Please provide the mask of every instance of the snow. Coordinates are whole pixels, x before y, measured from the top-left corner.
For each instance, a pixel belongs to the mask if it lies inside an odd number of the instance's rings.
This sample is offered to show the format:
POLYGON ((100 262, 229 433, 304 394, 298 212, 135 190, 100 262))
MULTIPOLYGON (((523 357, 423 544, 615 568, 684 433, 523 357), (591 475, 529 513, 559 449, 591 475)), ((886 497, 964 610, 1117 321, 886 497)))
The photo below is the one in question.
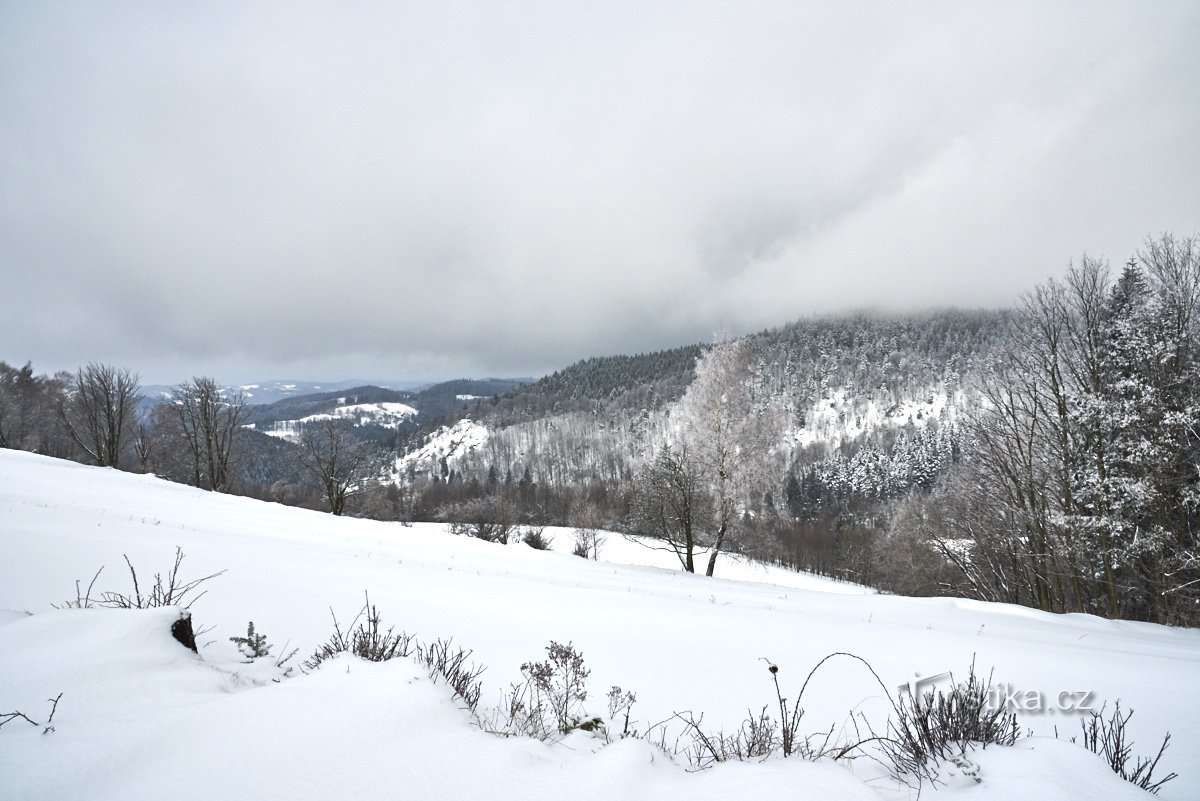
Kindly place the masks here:
POLYGON ((463 419, 451 426, 442 426, 430 435, 424 445, 418 449, 403 455, 396 460, 392 474, 392 480, 397 482, 402 480, 411 467, 416 473, 423 473, 439 467, 440 459, 445 458, 449 462, 482 448, 488 441, 490 433, 486 427, 469 419, 463 419))
MULTIPOLYGON (((591 670, 588 712, 604 715, 604 695, 614 683, 638 694, 633 718, 646 724, 689 709, 714 728, 734 729, 749 710, 775 701, 762 658, 778 663, 785 694, 795 694, 810 669, 829 652, 850 651, 869 661, 887 687, 974 663, 1004 683, 1047 695, 1083 689, 1137 711, 1129 725, 1136 752, 1152 751, 1168 729, 1173 739, 1160 767, 1183 774, 1161 792, 1162 799, 1200 798, 1197 670, 1200 666, 1200 632, 956 599, 915 599, 873 594, 854 586, 721 558, 713 580, 669 569, 673 557, 608 534, 597 562, 571 556, 572 530, 549 530, 554 552, 451 537, 440 526, 391 524, 349 519, 200 491, 157 479, 0 450, 0 713, 20 710, 42 726, 15 720, 0 728, 0 799, 158 799, 266 798, 299 799, 399 795, 418 798, 911 799, 915 793, 892 782, 868 759, 844 765, 776 759, 693 772, 643 741, 604 742, 578 732, 559 744, 482 733, 451 695, 409 659, 373 664, 343 655, 308 674, 284 678, 268 659, 247 666, 228 637, 244 635, 250 619, 281 654, 287 641, 305 656, 331 635, 330 606, 346 624, 369 592, 385 621, 427 640, 452 637, 485 666, 483 706, 494 705, 526 661, 543 658, 548 641, 573 642, 591 670), (177 544, 187 553, 181 571, 187 579, 225 570, 191 608, 196 625, 209 628, 197 656, 171 640, 167 632, 177 610, 56 610, 104 564, 94 592, 129 589, 126 553, 144 583, 169 567, 177 544), (51 732, 42 734, 51 699, 61 693, 51 732)), ((971 754, 983 782, 958 774, 922 796, 937 799, 1144 799, 1144 793, 1113 776, 1100 759, 1073 745, 1041 736, 971 754)), ((803 698, 805 733, 844 726, 851 708, 880 726, 888 703, 865 667, 837 658, 815 674, 803 698)), ((1076 730, 1074 715, 1020 715, 1039 736, 1076 730)))
POLYGON ((330 412, 311 415, 295 420, 274 421, 270 429, 262 431, 267 435, 291 441, 297 440, 302 426, 316 421, 351 419, 359 426, 371 424, 391 428, 398 428, 405 420, 418 414, 418 410, 409 405, 397 402, 378 402, 357 404, 339 405, 330 412))
MULTIPOLYGON (((783 587, 849 595, 867 595, 877 592, 865 586, 790 570, 758 562, 732 554, 725 554, 719 558, 719 576, 723 579, 771 584, 783 587)), ((679 570, 680 564, 674 553, 648 538, 623 536, 618 533, 601 531, 600 558, 605 563, 632 566, 641 566, 672 570, 679 570)), ((561 527, 545 527, 542 534, 552 543, 553 550, 569 554, 574 547, 576 529, 561 527)), ((707 565, 710 551, 702 548, 696 551, 695 562, 699 565, 707 565)))
POLYGON ((932 388, 926 392, 889 406, 880 404, 876 399, 861 400, 852 396, 849 390, 843 388, 831 391, 814 403, 805 413, 805 426, 794 434, 795 444, 805 446, 820 442, 825 443, 832 449, 877 430, 909 426, 924 428, 931 419, 953 420, 967 402, 966 396, 961 390, 949 395, 944 389, 932 388))

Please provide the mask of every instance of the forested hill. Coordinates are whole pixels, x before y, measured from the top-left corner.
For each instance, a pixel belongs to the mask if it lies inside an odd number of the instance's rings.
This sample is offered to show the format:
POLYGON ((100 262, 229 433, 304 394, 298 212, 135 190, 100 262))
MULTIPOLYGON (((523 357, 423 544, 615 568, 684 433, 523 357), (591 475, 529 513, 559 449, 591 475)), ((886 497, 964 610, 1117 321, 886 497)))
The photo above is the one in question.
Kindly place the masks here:
POLYGON ((869 381, 878 378, 886 382, 911 377, 922 382, 940 378, 944 371, 969 372, 972 358, 989 348, 1003 332, 1012 313, 1008 311, 953 309, 917 315, 889 316, 873 314, 803 319, 756 335, 762 350, 791 366, 814 365, 843 380, 869 381), (865 371, 864 366, 879 368, 865 371))
POLYGON ((458 410, 467 411, 476 409, 484 402, 490 402, 503 393, 527 383, 533 379, 520 378, 514 379, 486 378, 488 379, 457 379, 439 383, 423 388, 414 394, 410 403, 420 411, 423 420, 437 419, 458 410))
MULTIPOLYGON (((799 508, 804 497, 823 515, 832 508, 844 512, 862 499, 882 500, 902 495, 914 486, 928 487, 954 461, 961 446, 958 416, 963 409, 974 405, 976 380, 1007 332, 1013 312, 944 310, 921 315, 890 316, 862 314, 801 320, 748 337, 753 393, 759 403, 779 409, 782 438, 772 452, 764 493, 788 498, 798 519, 812 510, 799 508)), ((654 353, 584 359, 535 382, 490 399, 480 399, 442 419, 427 419, 409 434, 402 450, 423 458, 401 457, 407 482, 439 484, 426 493, 429 513, 495 478, 524 475, 542 491, 568 494, 586 486, 603 486, 613 502, 603 513, 613 520, 622 519, 621 499, 636 474, 669 438, 674 407, 694 380, 697 361, 710 346, 697 344, 654 353)), ((547 521, 564 522, 568 516, 548 499, 540 504, 547 521)))
POLYGON ((645 354, 596 357, 584 359, 530 384, 513 389, 485 410, 488 421, 502 426, 572 411, 603 411, 610 412, 658 408, 678 399, 692 379, 694 364, 704 347, 696 344, 645 354))
POLYGON ((754 347, 766 369, 791 388, 798 399, 811 404, 820 392, 839 388, 860 396, 888 395, 893 403, 937 385, 956 389, 964 377, 978 369, 978 360, 991 350, 1004 334, 1014 312, 1007 310, 962 310, 952 309, 922 314, 897 315, 863 314, 803 319, 753 336, 754 347))
POLYGON ((269 404, 247 405, 243 422, 263 428, 276 421, 303 418, 307 416, 328 411, 343 404, 400 403, 410 403, 414 397, 414 392, 390 389, 368 385, 286 398, 269 404))
MULTIPOLYGON (((937 385, 954 386, 977 367, 976 362, 1002 335, 1012 312, 982 310, 946 310, 922 314, 898 315, 861 314, 802 319, 749 337, 764 371, 776 392, 787 391, 808 404, 823 390, 841 388, 861 397, 887 395, 894 402, 937 385)), ((678 400, 692 379, 695 362, 707 345, 693 344, 651 353, 587 358, 468 410, 471 417, 500 428, 563 413, 582 411, 605 415, 658 410, 678 400)))

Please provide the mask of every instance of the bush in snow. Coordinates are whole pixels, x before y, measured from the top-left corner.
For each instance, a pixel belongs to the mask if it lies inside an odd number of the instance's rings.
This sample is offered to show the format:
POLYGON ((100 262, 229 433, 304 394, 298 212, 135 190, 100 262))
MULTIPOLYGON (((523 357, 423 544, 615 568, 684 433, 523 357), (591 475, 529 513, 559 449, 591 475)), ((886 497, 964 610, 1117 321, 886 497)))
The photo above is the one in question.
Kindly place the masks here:
POLYGON ((587 717, 582 704, 587 698, 586 680, 591 671, 584 666, 582 655, 569 643, 565 645, 552 641, 546 648, 548 660, 539 662, 527 662, 520 667, 525 681, 511 687, 501 708, 494 711, 490 721, 485 722, 485 728, 497 734, 528 736, 543 740, 574 731, 603 732, 605 722, 599 717, 587 717))
POLYGON ((600 551, 606 539, 600 530, 605 522, 600 508, 594 502, 585 502, 577 505, 572 510, 571 523, 574 527, 574 534, 575 542, 573 554, 583 558, 589 558, 598 560, 600 551))
POLYGON ((623 719, 623 723, 620 738, 636 736, 636 732, 631 723, 631 716, 632 708, 636 700, 636 696, 633 692, 624 690, 619 686, 613 685, 608 694, 608 716, 607 720, 611 723, 616 721, 619 717, 623 719))
POLYGON ((222 575, 225 571, 186 581, 179 575, 180 567, 185 556, 181 548, 177 546, 172 569, 165 574, 155 573, 153 583, 144 594, 136 570, 127 555, 123 555, 131 576, 132 593, 106 591, 96 599, 91 598, 91 591, 103 568, 98 570, 89 584, 86 593, 81 591, 80 582, 76 581, 76 599, 62 604, 67 608, 89 608, 95 606, 111 608, 128 608, 141 609, 178 606, 186 610, 207 591, 202 591, 192 597, 200 585, 215 577, 222 575))
POLYGON ((347 631, 343 632, 333 612, 334 632, 329 641, 316 649, 313 654, 304 664, 304 669, 314 669, 326 660, 342 652, 348 652, 370 661, 384 661, 397 657, 408 657, 413 650, 414 638, 403 631, 396 633, 393 626, 383 631, 380 616, 375 606, 371 605, 367 596, 364 606, 352 621, 347 631))
POLYGON ((544 705, 549 712, 558 731, 564 733, 580 727, 590 731, 589 723, 599 723, 599 719, 583 721, 584 711, 582 705, 587 697, 586 681, 591 671, 584 666, 583 655, 574 649, 571 643, 564 645, 552 641, 546 648, 548 657, 546 661, 524 663, 520 669, 531 687, 538 707, 544 705))
POLYGON ((543 527, 529 527, 522 535, 521 541, 528 546, 537 550, 551 550, 551 541, 545 536, 543 527))
POLYGON ((476 713, 482 689, 479 677, 486 668, 467 661, 472 652, 459 647, 452 650, 450 640, 443 641, 439 638, 429 645, 417 645, 417 659, 427 667, 431 678, 442 677, 453 690, 455 695, 464 701, 471 712, 476 713))
POLYGON ((780 752, 784 757, 798 756, 810 760, 829 758, 834 760, 851 759, 858 755, 863 745, 879 738, 872 736, 860 739, 856 726, 854 739, 840 740, 834 737, 834 729, 802 737, 800 726, 805 712, 800 702, 813 675, 830 660, 836 657, 855 659, 865 665, 886 693, 886 688, 871 666, 859 656, 838 651, 825 657, 810 671, 794 700, 785 697, 779 682, 780 667, 768 662, 768 670, 772 678, 780 717, 777 721, 765 706, 759 713, 749 713, 738 728, 732 733, 706 731, 703 727, 703 715, 697 717, 691 713, 676 713, 674 718, 683 723, 685 735, 691 742, 681 751, 693 767, 704 769, 718 762, 754 760, 763 760, 780 752))
POLYGON ((580 536, 580 532, 576 531, 575 544, 572 553, 576 556, 586 559, 590 558, 590 549, 588 540, 585 538, 580 536))
POLYGON ((893 776, 902 781, 907 777, 933 781, 938 779, 940 765, 962 757, 977 745, 983 748, 990 744, 1013 745, 1020 736, 1015 715, 991 701, 994 697, 991 675, 985 681, 977 676, 972 662, 965 684, 954 682, 948 693, 939 689, 917 694, 902 694, 896 706, 897 720, 889 722, 889 736, 880 740, 893 776))
MULTIPOLYGON (((1113 771, 1122 778, 1151 793, 1157 794, 1162 785, 1178 776, 1173 772, 1156 781, 1152 776, 1170 740, 1169 732, 1164 738, 1162 744, 1153 758, 1139 756, 1135 758, 1132 753, 1132 743, 1127 740, 1126 726, 1133 713, 1132 709, 1123 715, 1118 701, 1108 718, 1104 717, 1106 705, 1098 713, 1093 711, 1088 717, 1081 720, 1083 747, 1103 757, 1113 771)), ((1078 742, 1073 736, 1071 742, 1078 742)))
POLYGON ((438 519, 450 524, 449 529, 451 533, 460 536, 467 536, 507 545, 516 528, 517 509, 512 502, 500 496, 486 496, 444 506, 438 512, 438 519))
POLYGON ((600 551, 606 539, 597 528, 575 528, 575 543, 572 554, 587 559, 598 560, 600 551))

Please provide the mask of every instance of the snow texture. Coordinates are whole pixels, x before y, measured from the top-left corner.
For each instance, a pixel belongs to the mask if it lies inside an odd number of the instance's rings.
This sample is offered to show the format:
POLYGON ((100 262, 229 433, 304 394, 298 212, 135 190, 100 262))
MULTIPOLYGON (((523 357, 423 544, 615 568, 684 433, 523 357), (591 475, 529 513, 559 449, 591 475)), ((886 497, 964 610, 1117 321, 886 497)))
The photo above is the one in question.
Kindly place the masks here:
MULTIPOLYGON (((613 684, 637 692, 634 719, 652 723, 684 709, 705 714, 705 724, 731 731, 747 713, 775 700, 762 657, 778 663, 785 694, 794 694, 816 661, 837 650, 867 658, 889 688, 946 670, 963 672, 971 661, 1003 683, 1051 696, 1085 689, 1136 711, 1129 731, 1140 750, 1150 750, 1168 729, 1174 737, 1161 767, 1183 774, 1162 791, 1162 799, 1199 798, 1200 706, 1200 632, 963 600, 895 597, 722 557, 714 580, 664 568, 655 552, 609 534, 597 562, 571 556, 572 531, 552 530, 553 552, 452 537, 436 524, 404 526, 344 518, 201 491, 163 481, 6 450, 0 459, 0 713, 20 710, 42 726, 15 719, 0 729, 0 799, 154 799, 273 798, 294 800, 363 797, 531 799, 912 799, 867 759, 848 766, 791 760, 722 765, 695 774, 643 741, 603 742, 578 733, 557 744, 482 733, 448 691, 406 658, 375 665, 342 655, 309 674, 287 678, 267 659, 248 665, 228 638, 245 634, 248 620, 274 644, 273 655, 299 645, 303 657, 331 634, 330 607, 347 623, 369 591, 385 621, 427 640, 452 637, 485 666, 483 707, 497 702, 524 662, 542 658, 548 641, 573 642, 591 669, 588 712, 604 715, 604 695, 613 684), (176 545, 184 548, 187 579, 225 570, 191 608, 201 647, 197 656, 167 634, 178 610, 54 610, 105 564, 95 590, 127 590, 126 553, 144 582, 169 567, 176 545), (61 692, 51 732, 43 734, 49 702, 61 692)), ((1048 736, 1078 727, 1073 714, 1024 714, 1019 720, 1041 736, 971 754, 980 783, 958 772, 923 799, 1138 799, 1146 795, 1113 775, 1097 756, 1048 736)), ((814 676, 804 696, 806 732, 844 725, 851 708, 881 726, 888 706, 880 688, 856 662, 835 661, 814 676)))

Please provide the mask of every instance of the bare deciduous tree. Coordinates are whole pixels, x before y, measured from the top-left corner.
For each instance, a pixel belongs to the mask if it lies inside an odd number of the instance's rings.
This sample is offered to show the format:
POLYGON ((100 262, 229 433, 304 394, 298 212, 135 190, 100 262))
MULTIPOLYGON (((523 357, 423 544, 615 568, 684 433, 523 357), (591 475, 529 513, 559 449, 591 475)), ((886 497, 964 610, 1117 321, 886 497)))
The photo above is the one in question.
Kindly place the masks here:
POLYGON ((232 467, 236 441, 244 411, 244 399, 240 393, 227 397, 212 378, 198 377, 177 387, 171 400, 191 462, 191 483, 195 486, 217 491, 227 491, 232 481, 232 467))
POLYGON ((298 457, 301 467, 316 479, 321 486, 332 515, 343 515, 348 498, 366 491, 371 477, 372 467, 370 450, 365 443, 355 442, 347 428, 347 423, 331 419, 307 423, 302 428, 298 443, 299 449, 298 457))
POLYGON ((570 521, 575 528, 575 554, 598 561, 602 547, 607 539, 602 530, 603 524, 599 509, 585 499, 575 504, 572 508, 570 521))
POLYGON ((640 472, 635 482, 631 503, 631 522, 635 531, 642 533, 662 543, 661 549, 673 552, 679 560, 683 570, 695 573, 695 551, 701 547, 712 516, 711 500, 704 490, 697 466, 684 445, 676 449, 667 444, 661 449, 656 458, 640 472))
POLYGON ((102 466, 117 467, 121 459, 140 398, 138 376, 130 371, 107 365, 91 363, 77 372, 57 406, 58 415, 69 437, 91 462, 102 466))

